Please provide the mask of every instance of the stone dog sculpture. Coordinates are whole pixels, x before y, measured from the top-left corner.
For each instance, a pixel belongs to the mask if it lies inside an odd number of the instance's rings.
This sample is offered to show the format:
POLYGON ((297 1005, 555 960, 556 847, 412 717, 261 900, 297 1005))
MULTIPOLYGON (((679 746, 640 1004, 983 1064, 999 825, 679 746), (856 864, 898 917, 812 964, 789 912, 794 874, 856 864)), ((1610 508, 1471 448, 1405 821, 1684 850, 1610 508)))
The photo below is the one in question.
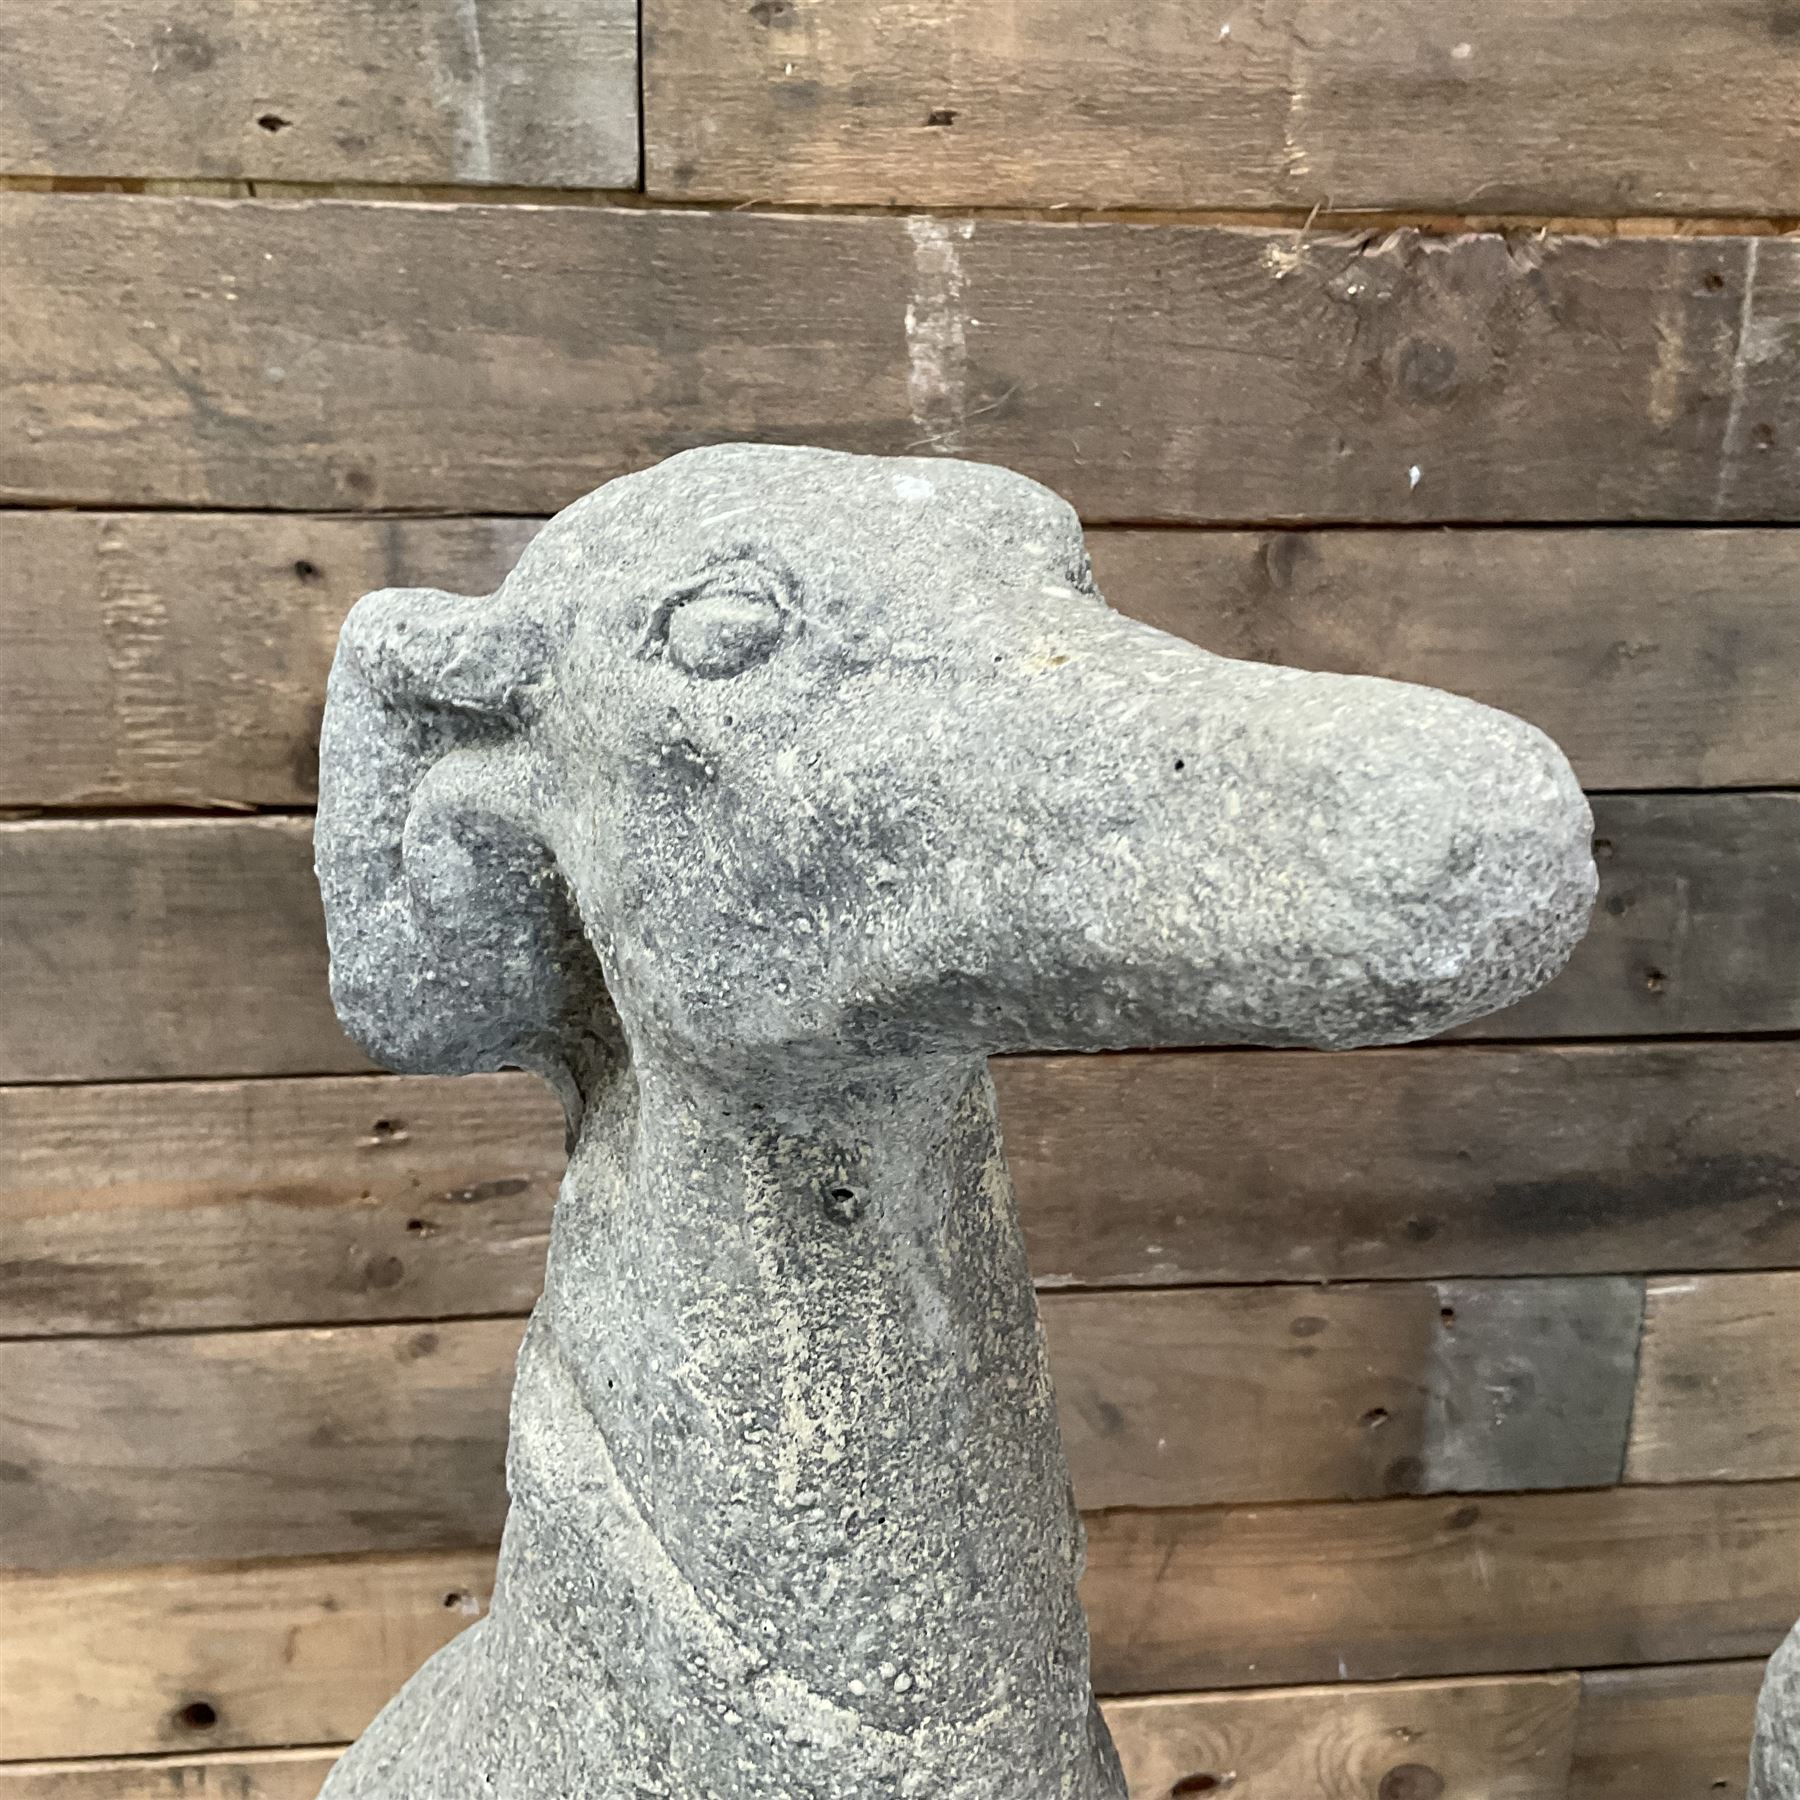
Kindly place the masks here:
POLYGON ((1344 1046, 1422 1037, 1508 1003, 1554 974, 1583 930, 1594 892, 1589 812, 1562 755, 1534 728, 1482 706, 1418 687, 1231 662, 1124 619, 1096 593, 1075 514, 1045 488, 993 466, 736 445, 690 452, 587 496, 546 527, 492 598, 388 590, 363 599, 344 628, 326 714, 317 845, 338 1010, 373 1056, 403 1071, 538 1070, 563 1098, 572 1143, 540 1302, 519 1360, 509 1456, 511 1506, 492 1611, 420 1671, 333 1773, 330 1800, 1117 1800, 1125 1784, 1092 1697, 1077 1583, 1083 1552, 984 1058, 996 1051, 1198 1043, 1344 1046))

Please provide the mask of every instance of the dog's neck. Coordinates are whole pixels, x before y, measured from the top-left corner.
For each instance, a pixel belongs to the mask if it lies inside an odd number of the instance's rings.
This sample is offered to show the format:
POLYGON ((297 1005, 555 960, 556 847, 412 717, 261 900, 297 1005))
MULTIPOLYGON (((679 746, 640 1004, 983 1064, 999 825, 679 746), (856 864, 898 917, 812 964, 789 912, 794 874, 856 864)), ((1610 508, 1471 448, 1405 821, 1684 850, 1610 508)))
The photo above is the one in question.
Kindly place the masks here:
POLYGON ((726 1081, 689 1067, 639 1060, 595 1096, 560 1199, 542 1318, 638 1512, 701 1603, 728 1631, 819 1695, 885 1731, 964 1724, 1052 1689, 1086 1711, 1086 1638, 1074 1592, 1080 1544, 1031 1288, 985 1068, 964 1060, 788 1066, 766 1081, 726 1081))

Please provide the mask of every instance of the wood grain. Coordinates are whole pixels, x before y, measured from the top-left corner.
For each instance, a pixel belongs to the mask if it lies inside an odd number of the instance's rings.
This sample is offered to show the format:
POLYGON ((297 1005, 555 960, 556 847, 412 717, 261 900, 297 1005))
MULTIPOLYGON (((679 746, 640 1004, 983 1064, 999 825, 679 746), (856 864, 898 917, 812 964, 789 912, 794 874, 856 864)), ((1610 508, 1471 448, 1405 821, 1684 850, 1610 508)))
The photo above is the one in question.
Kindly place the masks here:
POLYGON ((1089 539, 1101 590, 1124 611, 1222 654, 1305 667, 1412 680, 1463 693, 1527 718, 1554 737, 1592 790, 1794 785, 1800 766, 1800 719, 1789 671, 1800 667, 1800 547, 1781 530, 1495 530, 1474 531, 1209 532, 1100 530, 1089 539))
MULTIPOLYGON (((1273 1287, 1046 1297, 1044 1315, 1078 1501, 1090 1508, 1338 1498, 1441 1491, 1593 1486, 1618 1480, 1632 1395, 1640 1304, 1638 1283, 1616 1277, 1555 1282, 1398 1284, 1332 1289, 1273 1287)), ((40 1570, 195 1559, 417 1550, 493 1540, 506 1513, 502 1468, 519 1320, 493 1320, 0 1343, 0 1566, 40 1570)))
POLYGON ((1185 1506, 1270 1498, 1288 1500, 1439 1492, 1601 1486, 1618 1480, 1631 1405, 1641 1304, 1638 1283, 1618 1277, 1549 1282, 1388 1284, 1334 1289, 1268 1287, 1137 1294, 1045 1295, 1042 1308, 1077 1497, 1084 1508, 1185 1506))
MULTIPOLYGON (((1444 1779, 1449 1795, 1478 1794, 1485 1800, 1672 1800, 1740 1800, 1760 1662, 1640 1669, 1115 1699, 1103 1704, 1136 1800, 1204 1792, 1209 1777, 1252 1800, 1368 1800, 1386 1779, 1391 1795, 1444 1779)), ((322 1749, 218 1751, 0 1765, 0 1794, 30 1800, 311 1800, 340 1750, 322 1749)))
POLYGON ((169 1561, 451 1547, 495 1541, 505 1516, 504 1460, 512 1366, 522 1331, 518 1320, 0 1344, 0 1567, 45 1570, 169 1561))
POLYGON ((1779 521, 1800 516, 1800 399, 1780 348, 1800 321, 1800 243, 1785 238, 1367 237, 1203 226, 718 213, 631 208, 231 202, 18 192, 0 198, 0 303, 12 325, 0 348, 0 408, 18 426, 0 442, 0 502, 539 513, 606 479, 698 442, 750 437, 869 451, 951 452, 1011 464, 1059 489, 1093 522, 1779 521))
POLYGON ((652 0, 646 11, 648 178, 651 192, 693 198, 943 205, 1384 208, 1594 215, 1787 212, 1800 177, 1800 144, 1788 98, 1800 65, 1782 17, 1688 0, 1614 0, 1601 11, 1565 0, 1525 8, 1468 1, 1376 7, 1297 0, 1262 6, 1153 0, 1124 11, 1097 10, 1073 0, 1032 0, 998 11, 975 0, 899 0, 876 9, 791 0, 748 9, 737 0, 652 0))
POLYGON ((69 11, 10 6, 0 17, 0 172, 67 176, 252 178, 275 180, 629 187, 638 180, 637 14, 629 0, 482 0, 478 9, 443 0, 388 0, 374 7, 351 0, 312 0, 302 9, 259 0, 187 0, 175 15, 157 0, 101 0, 69 11))
MULTIPOLYGON (((327 995, 322 923, 305 819, 115 819, 0 822, 0 910, 19 923, 0 939, 0 1083, 356 1071, 371 1066, 339 1031, 327 995)), ((1800 793, 1602 796, 1596 803, 1602 903, 1569 969, 1545 991, 1458 1034, 1503 1039, 1770 1032, 1800 1029, 1800 942, 1792 931, 1791 895, 1800 885, 1800 793)))
POLYGON ((1582 1675, 1578 1725, 1567 1795, 1574 1800, 1744 1800, 1756 1701, 1764 1669, 1761 1659, 1649 1669, 1591 1671, 1582 1675))
POLYGON ((1229 1790, 1234 1800, 1403 1800, 1409 1795, 1480 1796, 1480 1800, 1564 1800, 1581 1681, 1566 1674, 1170 1696, 1111 1702, 1106 1711, 1135 1800, 1156 1800, 1229 1790))
POLYGON ((1505 1038, 1791 1031, 1800 1026, 1800 939, 1794 931, 1793 894, 1800 889, 1800 793, 1730 793, 1711 795, 1628 794, 1597 797, 1594 805, 1600 896, 1591 927, 1566 975, 1515 1007, 1465 1028, 1463 1035, 1505 1038))
POLYGON ((1633 1416, 1627 1466, 1629 1480, 1647 1482, 1772 1479, 1800 1473, 1800 1421, 1794 1402, 1800 1387, 1800 1273, 1788 1272, 1662 1278, 1647 1284, 1641 1384, 1633 1416))
POLYGON ((22 1081, 117 1079, 137 1076, 333 1072, 371 1067, 342 1033, 329 1001, 321 906, 312 868, 310 820, 270 818, 233 820, 123 819, 0 823, 0 993, 0 1079, 22 1081))
POLYGON ((339 1743, 355 1737, 424 1658, 483 1613, 491 1590, 493 1553, 485 1551, 374 1558, 292 1559, 248 1568, 219 1565, 0 1577, 0 1609, 8 1623, 0 1638, 0 1759, 96 1757, 258 1745, 339 1743))
MULTIPOLYGON (((1615 1270, 1739 1268, 1800 1261, 1800 1222, 1788 1200, 1800 1175, 1800 1046, 1774 1042, 1364 1051, 1346 1057, 1283 1052, 1004 1059, 994 1069, 1032 1263, 1045 1287, 1597 1274, 1615 1270)), ((543 1085, 523 1076, 449 1079, 367 1077, 0 1089, 0 1337, 362 1322, 524 1311, 535 1299, 563 1152, 561 1114, 543 1085)))
POLYGON ((316 794, 317 740, 327 672, 344 611, 361 592, 388 585, 431 585, 485 593, 498 584, 537 525, 523 520, 352 520, 331 518, 13 513, 0 520, 0 805, 309 805, 316 794))
POLYGON ((553 1201, 564 1165, 562 1112, 544 1085, 524 1076, 477 1076, 460 1079, 362 1078, 0 1089, 0 1338, 524 1313, 538 1296, 553 1201))
POLYGON ((1008 1151, 1039 1281, 1050 1285, 1517 1275, 1760 1267, 1800 1262, 1800 1222, 1791 1201, 1800 1177, 1800 1047, 1774 1041, 1371 1051, 1345 1056, 1271 1052, 1002 1060, 993 1065, 1008 1151))
MULTIPOLYGON (((1197 1785, 1210 1775, 1250 1800, 1366 1800, 1387 1778, 1392 1792, 1446 1778, 1449 1793, 1479 1793, 1486 1800, 1708 1800, 1740 1800, 1760 1662, 1530 1676, 1112 1700, 1103 1706, 1126 1768, 1133 1800, 1209 1790, 1197 1785)), ((311 1800, 339 1751, 324 1748, 203 1753, 0 1765, 0 1794, 41 1800, 311 1800)))
POLYGON ((1091 1514, 1085 1598, 1093 1633, 1095 1680, 1104 1693, 1235 1687, 1766 1656, 1800 1614, 1800 1562, 1792 1552, 1800 1526, 1800 1483, 1768 1483, 1455 1498, 1421 1498, 1295 1507, 1091 1514))
MULTIPOLYGON (((1149 1692, 1200 1685, 1242 1689, 1485 1673, 1508 1655, 1555 1670, 1554 1654, 1604 1649, 1608 1665, 1765 1656, 1800 1611, 1800 1582, 1791 1553, 1800 1489, 1775 1485, 1518 1496, 1475 1502, 1409 1499, 1335 1507, 1093 1515, 1089 1522, 1092 1558, 1085 1591, 1095 1628, 1096 1674, 1102 1692, 1149 1692)), ((278 1743, 337 1744, 355 1736, 422 1659, 486 1605, 491 1551, 0 1576, 8 1632, 0 1636, 0 1759, 94 1757, 278 1743), (216 1721, 199 1727, 179 1716, 200 1702, 216 1721)), ((1622 1741, 1601 1722, 1587 1727, 1590 1762, 1622 1741)), ((1639 1800, 1640 1790, 1602 1788, 1580 1800, 1639 1800)))
POLYGON ((340 1751, 334 1748, 248 1750, 192 1754, 177 1753, 70 1761, 0 1764, 0 1794, 7 1800, 313 1800, 340 1751))
MULTIPOLYGON (((1512 710, 1550 732, 1594 789, 1800 785, 1800 716, 1789 700, 1800 671, 1800 574, 1791 537, 1781 530, 1151 531, 1100 528, 1089 537, 1099 582, 1119 609, 1226 655, 1427 682, 1512 710)), ((207 514, 158 514, 0 513, 0 805, 303 805, 315 798, 318 715, 337 627, 358 594, 381 585, 429 585, 467 593, 495 588, 538 525, 534 519, 446 520, 207 514)))

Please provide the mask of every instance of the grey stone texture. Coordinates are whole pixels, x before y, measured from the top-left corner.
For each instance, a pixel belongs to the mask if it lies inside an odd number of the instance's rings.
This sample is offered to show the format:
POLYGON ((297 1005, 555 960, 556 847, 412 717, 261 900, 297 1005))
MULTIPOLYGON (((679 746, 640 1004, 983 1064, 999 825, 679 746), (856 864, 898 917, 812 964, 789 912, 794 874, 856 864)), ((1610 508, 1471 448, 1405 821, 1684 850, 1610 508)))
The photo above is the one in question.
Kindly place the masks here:
POLYGON ((1748 1800, 1800 1800, 1800 1626, 1796 1627, 1770 1661, 1759 1701, 1748 1800))
POLYGON ((386 590, 363 599, 344 627, 325 720, 317 850, 340 1014, 373 1056, 401 1070, 536 1069, 563 1097, 572 1143, 540 1302, 519 1363, 509 1460, 511 1505, 493 1610, 428 1664, 336 1768, 328 1800, 927 1800, 1117 1800, 1125 1786, 1090 1690, 1076 1517, 984 1059, 992 1052, 1185 1044, 1355 1045, 1425 1037, 1508 1003, 1553 975, 1583 931, 1594 893, 1589 811, 1560 752, 1534 728, 1473 703, 1416 687, 1225 661, 1111 612, 1094 588, 1077 518, 1054 494, 1011 472, 976 464, 737 445, 692 451, 591 494, 546 526, 493 597, 386 590))

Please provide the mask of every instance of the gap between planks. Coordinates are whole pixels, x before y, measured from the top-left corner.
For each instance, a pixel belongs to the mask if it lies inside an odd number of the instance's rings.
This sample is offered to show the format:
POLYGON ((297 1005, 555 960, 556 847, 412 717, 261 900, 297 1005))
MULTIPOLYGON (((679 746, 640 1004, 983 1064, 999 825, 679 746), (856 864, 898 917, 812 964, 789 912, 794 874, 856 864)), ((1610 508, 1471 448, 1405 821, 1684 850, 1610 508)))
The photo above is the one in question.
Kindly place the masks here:
MULTIPOLYGON (((1299 536, 1387 535, 1426 538, 1442 534, 1637 534, 1664 532, 1696 536, 1765 532, 1800 533, 1800 520, 1782 518, 1653 516, 1581 518, 1412 518, 1399 520, 1282 516, 1217 517, 1198 520, 1123 515, 1081 518, 1087 530, 1198 537, 1254 533, 1299 536)), ((306 506, 294 508, 213 502, 111 500, 69 495, 22 498, 0 495, 0 518, 43 514, 198 522, 213 518, 293 524, 309 521, 356 524, 542 526, 555 515, 474 509, 306 506)))
MULTIPOLYGON (((1178 1056, 1200 1058, 1226 1058, 1272 1054, 1363 1056, 1370 1050, 1411 1056, 1466 1055, 1527 1050, 1698 1049, 1736 1045, 1771 1046, 1800 1042, 1800 1030, 1773 1029, 1667 1034, 1648 1033, 1588 1036, 1444 1038, 1406 1044, 1370 1046, 1350 1052, 1298 1050, 1279 1046, 1197 1045, 1173 1049, 1137 1048, 1095 1053, 1096 1059, 1178 1056)), ((462 1076, 412 1077, 381 1069, 358 1071, 324 1068, 242 1072, 209 1072, 178 1076, 120 1075, 0 1081, 0 1093, 167 1087, 200 1089, 254 1083, 280 1084, 353 1080, 396 1081, 422 1079, 461 1080, 462 1076)), ((8 824, 83 823, 103 815, 48 810, 26 813, 0 812, 0 831, 8 824)), ((286 816, 278 813, 171 811, 158 816, 177 823, 229 822, 286 816)), ((1708 1273, 1767 1272, 1767 1263, 1709 1265, 1708 1273)), ((1262 1281, 1179 1282, 1158 1285, 1263 1285, 1262 1281)), ((1680 1275, 1689 1271, 1657 1268, 1625 1272, 1648 1275, 1680 1275)), ((1096 1282, 1095 1291, 1145 1284, 1096 1282)), ((1382 1281, 1380 1274, 1357 1274, 1357 1281, 1382 1281)), ((1003 1060, 1022 1062, 1034 1060, 1028 1053, 1003 1060)), ((1336 1278, 1320 1277, 1319 1285, 1332 1285, 1336 1278)), ((1282 1284, 1303 1278, 1274 1278, 1282 1284)))
MULTIPOLYGON (((1329 1295, 1348 1289, 1399 1289, 1433 1285, 1499 1286, 1524 1283, 1629 1281, 1644 1289, 1675 1282, 1692 1288, 1715 1279, 1759 1278, 1800 1272, 1748 1264, 1696 1272, 1673 1269, 1623 1272, 1615 1276, 1595 1274, 1421 1277, 1415 1274, 1214 1279, 1191 1276, 1166 1281, 1038 1279, 1035 1285, 1040 1307, 1065 1295, 1126 1300, 1155 1295, 1275 1291, 1329 1295)), ((209 1325, 147 1326, 116 1330, 70 1330, 0 1331, 0 1346, 43 1343, 100 1344, 190 1339, 208 1340, 294 1330, 414 1329, 513 1322, 523 1326, 530 1314, 515 1307, 342 1318, 279 1317, 209 1325)), ((270 1081, 358 1079, 322 1076, 258 1078, 270 1081)), ((1639 1317, 1637 1351, 1641 1359, 1647 1319, 1639 1317)), ((1634 1416, 1628 1410, 1625 1422, 1628 1443, 1634 1416)), ((172 1085, 205 1085, 199 1080, 172 1085)), ((369 1080, 400 1079, 383 1075, 369 1080)))
MULTIPOLYGON (((83 823, 231 820, 262 818, 313 820, 317 809, 310 804, 215 800, 207 804, 90 802, 0 807, 0 825, 48 822, 83 823)), ((1668 786, 1628 789, 1596 787, 1582 790, 1591 799, 1707 799, 1723 795, 1750 797, 1785 795, 1800 792, 1800 779, 1787 784, 1765 782, 1741 786, 1668 786)), ((1202 1045, 1190 1047, 1202 1051, 1210 1047, 1202 1045)), ((1625 1041, 1610 1037, 1607 1042, 1625 1041)))
POLYGON ((332 200, 438 206, 549 206, 797 216, 915 216, 1023 222, 1214 226, 1309 233, 1413 230, 1436 237, 1474 232, 1608 238, 1785 236, 1800 233, 1800 215, 1662 214, 1571 215, 1384 209, 1330 209, 1322 206, 1261 209, 1136 207, 929 205, 759 200, 732 202, 689 199, 634 189, 291 181, 247 178, 93 177, 0 173, 0 193, 111 195, 127 197, 277 201, 332 200))

